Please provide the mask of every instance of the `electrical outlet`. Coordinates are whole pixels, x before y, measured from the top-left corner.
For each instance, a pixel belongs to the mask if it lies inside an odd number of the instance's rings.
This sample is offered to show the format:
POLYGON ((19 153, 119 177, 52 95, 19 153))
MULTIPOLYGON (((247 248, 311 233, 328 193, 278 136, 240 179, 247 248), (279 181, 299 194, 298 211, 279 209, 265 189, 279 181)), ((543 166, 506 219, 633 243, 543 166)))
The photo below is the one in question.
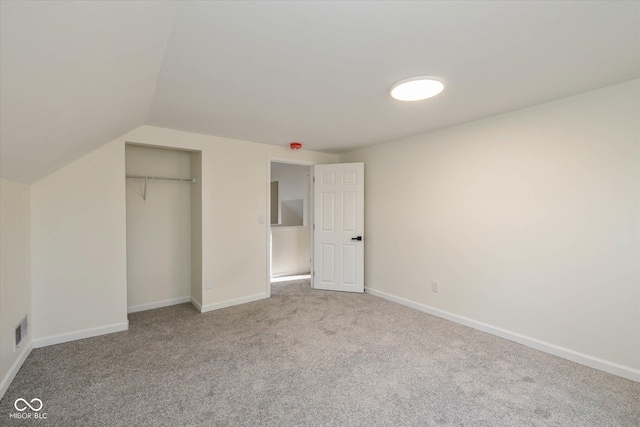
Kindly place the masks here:
POLYGON ((206 289, 212 289, 214 284, 214 279, 210 278, 206 280, 206 289))
POLYGON ((432 292, 437 293, 441 292, 440 291, 440 282, 438 281, 432 281, 432 292))

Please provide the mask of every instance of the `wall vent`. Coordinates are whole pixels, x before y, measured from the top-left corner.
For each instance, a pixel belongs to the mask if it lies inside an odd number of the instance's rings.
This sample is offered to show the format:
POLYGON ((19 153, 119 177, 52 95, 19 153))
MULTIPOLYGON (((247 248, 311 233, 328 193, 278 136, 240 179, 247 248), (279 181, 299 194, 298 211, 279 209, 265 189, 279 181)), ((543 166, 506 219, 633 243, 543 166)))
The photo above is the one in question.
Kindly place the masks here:
POLYGON ((15 331, 15 338, 14 351, 18 350, 23 339, 27 336, 28 330, 28 315, 25 315, 21 322, 16 326, 15 331))

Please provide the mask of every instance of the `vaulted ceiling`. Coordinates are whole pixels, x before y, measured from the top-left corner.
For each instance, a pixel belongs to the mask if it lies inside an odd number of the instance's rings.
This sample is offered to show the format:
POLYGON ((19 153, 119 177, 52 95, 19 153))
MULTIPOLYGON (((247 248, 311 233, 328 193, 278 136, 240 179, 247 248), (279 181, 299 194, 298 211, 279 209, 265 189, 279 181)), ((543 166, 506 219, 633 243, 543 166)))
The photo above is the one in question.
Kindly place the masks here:
POLYGON ((142 124, 280 145, 300 140, 306 149, 338 153, 490 116, 640 77, 640 2, 431 2, 269 2, 108 2, 2 2, 0 13, 0 170, 2 177, 31 183, 142 124), (394 82, 416 75, 436 75, 446 80, 446 89, 439 97, 406 104, 392 99, 388 90, 394 82))

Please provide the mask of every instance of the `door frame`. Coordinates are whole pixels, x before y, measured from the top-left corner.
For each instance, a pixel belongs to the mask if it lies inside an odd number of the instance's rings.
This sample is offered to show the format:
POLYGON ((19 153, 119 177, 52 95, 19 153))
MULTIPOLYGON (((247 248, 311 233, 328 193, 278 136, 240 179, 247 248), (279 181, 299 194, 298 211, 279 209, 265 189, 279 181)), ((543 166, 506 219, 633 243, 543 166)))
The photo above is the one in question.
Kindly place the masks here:
MULTIPOLYGON (((310 255, 311 259, 310 272, 311 276, 314 270, 313 241, 314 208, 313 203, 313 178, 314 174, 313 169, 315 162, 308 160, 268 155, 266 165, 267 172, 266 181, 267 198, 266 199, 266 225, 267 229, 266 236, 267 267, 266 288, 267 299, 271 297, 271 263, 272 259, 271 242, 271 169, 272 163, 282 163, 309 167, 309 174, 311 181, 309 195, 308 194, 309 214, 310 218, 308 223, 310 235, 310 255)), ((311 280, 311 285, 313 288, 313 280, 311 280)))
MULTIPOLYGON (((281 212, 280 205, 281 201, 279 185, 279 178, 274 178, 276 179, 271 178, 270 184, 277 183, 278 183, 278 219, 277 224, 281 224, 281 212)), ((269 222, 267 223, 270 227, 272 225, 270 221, 271 219, 271 209, 272 205, 271 198, 271 184, 269 187, 268 201, 269 205, 269 214, 268 212, 269 218, 269 222)))

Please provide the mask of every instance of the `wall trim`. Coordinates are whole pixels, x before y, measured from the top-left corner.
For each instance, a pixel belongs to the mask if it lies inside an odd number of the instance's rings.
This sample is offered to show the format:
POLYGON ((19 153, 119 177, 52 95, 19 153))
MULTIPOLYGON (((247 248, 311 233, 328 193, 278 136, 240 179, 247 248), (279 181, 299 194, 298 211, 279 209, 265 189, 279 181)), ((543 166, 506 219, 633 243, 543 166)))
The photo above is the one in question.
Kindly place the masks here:
POLYGON ((63 343, 112 333, 124 331, 128 330, 129 322, 127 321, 119 323, 93 328, 86 329, 78 331, 31 340, 34 348, 39 348, 63 343))
POLYGON ((311 277, 310 273, 306 273, 308 274, 295 275, 291 276, 281 276, 272 278, 271 283, 276 283, 289 281, 293 281, 310 279, 311 277))
POLYGON ((640 382, 640 370, 629 367, 601 359, 530 337, 474 320, 432 307, 374 289, 366 287, 364 292, 417 310, 466 326, 527 346, 561 358, 599 370, 625 378, 633 381, 640 382))
POLYGON ((0 383, 0 399, 2 399, 20 369, 27 358, 31 352, 33 348, 32 343, 29 343, 22 351, 18 357, 14 362, 0 383))
POLYGON ((310 271, 306 271, 300 272, 300 270, 289 270, 291 271, 280 272, 275 275, 272 276, 271 282, 277 281, 273 279, 280 279, 288 277, 307 276, 311 277, 310 276, 310 271))
POLYGON ((202 312, 202 305, 197 301, 194 298, 190 298, 190 301, 193 306, 200 312, 202 312))
POLYGON ((212 304, 204 305, 201 308, 201 313, 203 313, 211 311, 230 307, 260 300, 265 299, 269 297, 267 293, 259 293, 261 294, 250 295, 250 296, 234 299, 212 304))
POLYGON ((127 313, 133 313, 153 309, 165 307, 178 304, 187 303, 191 301, 190 295, 185 297, 177 298, 150 303, 141 305, 133 306, 127 308, 127 313))

